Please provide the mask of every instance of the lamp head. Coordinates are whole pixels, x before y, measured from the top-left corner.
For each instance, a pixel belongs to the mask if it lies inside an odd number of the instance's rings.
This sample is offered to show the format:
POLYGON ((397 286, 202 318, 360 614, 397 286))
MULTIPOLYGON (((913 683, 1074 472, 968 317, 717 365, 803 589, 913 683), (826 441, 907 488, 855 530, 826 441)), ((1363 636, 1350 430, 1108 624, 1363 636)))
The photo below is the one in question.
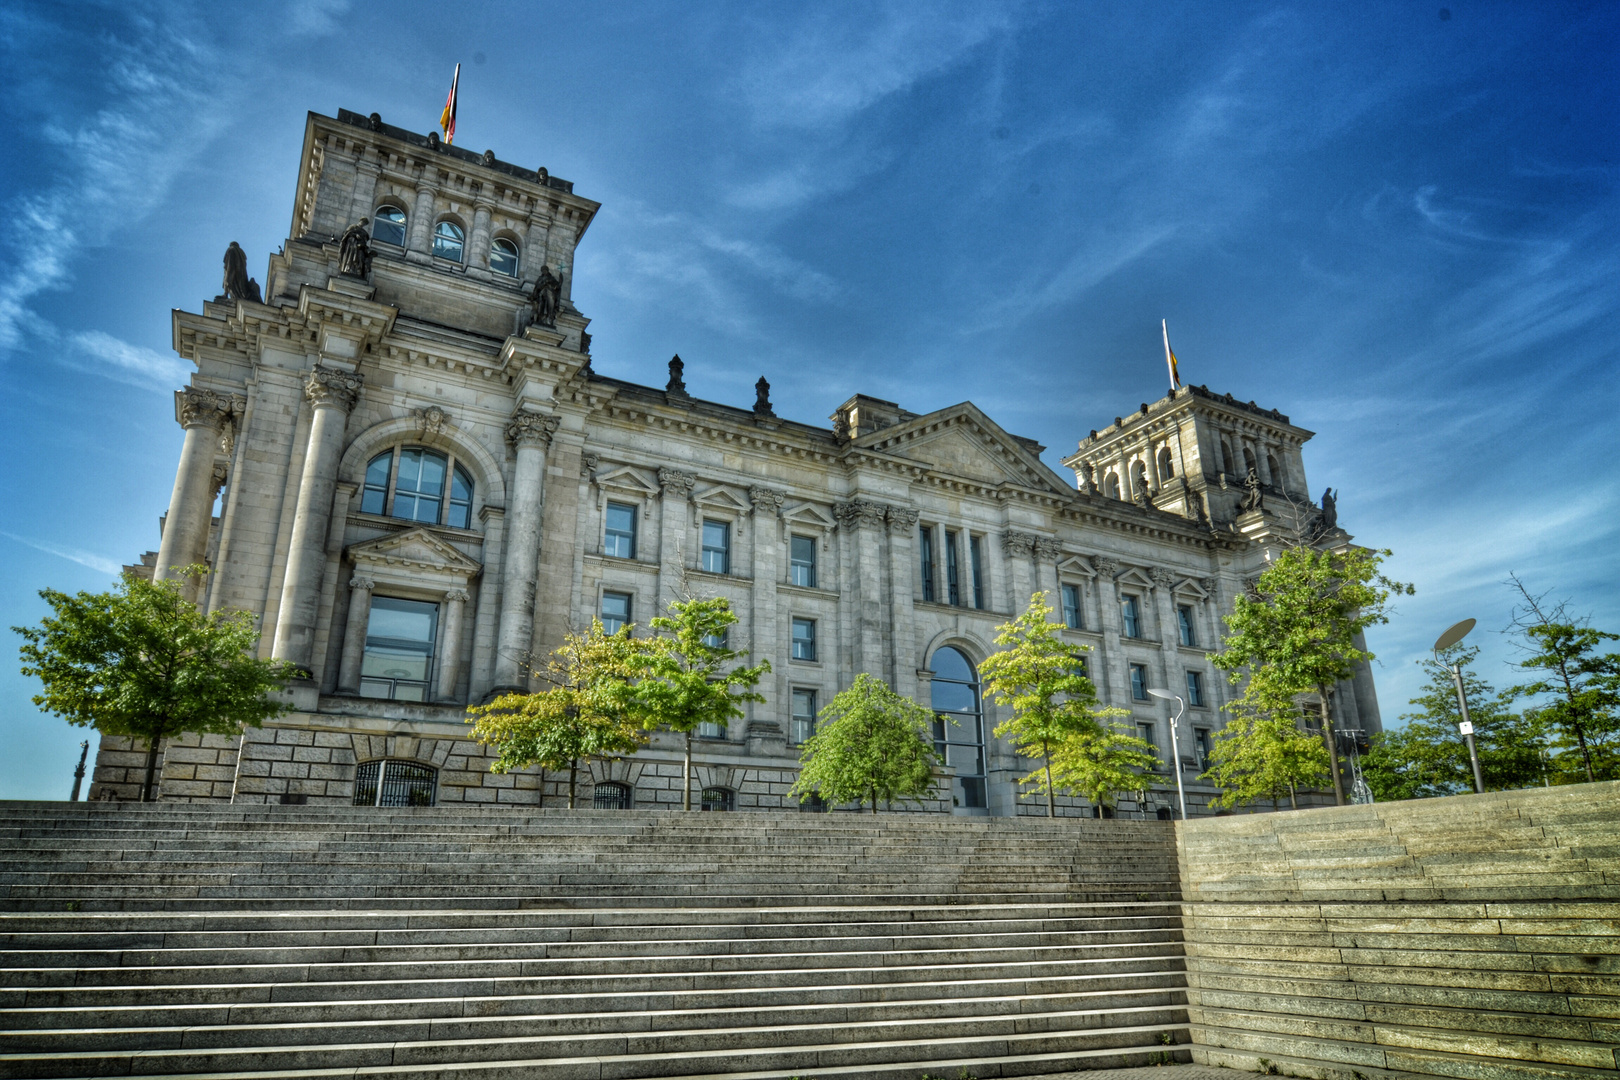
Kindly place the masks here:
POLYGON ((1436 653, 1446 650, 1460 642, 1476 626, 1476 619, 1469 618, 1455 624, 1445 631, 1436 641, 1432 650, 1436 653))
POLYGON ((1147 693, 1156 698, 1167 700, 1177 700, 1175 695, 1166 690, 1157 688, 1148 688, 1147 693))

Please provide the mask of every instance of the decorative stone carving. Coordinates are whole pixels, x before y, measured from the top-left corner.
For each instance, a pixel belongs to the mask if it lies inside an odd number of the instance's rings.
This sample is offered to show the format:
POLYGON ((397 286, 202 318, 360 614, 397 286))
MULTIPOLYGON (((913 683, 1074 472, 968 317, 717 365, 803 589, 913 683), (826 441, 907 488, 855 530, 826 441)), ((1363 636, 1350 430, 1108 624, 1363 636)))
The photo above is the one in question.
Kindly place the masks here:
POLYGON ((347 412, 353 408, 363 384, 363 375, 318 366, 305 377, 305 397, 316 406, 337 405, 347 412))
POLYGON ((753 411, 756 416, 769 417, 775 417, 769 397, 770 385, 763 375, 756 383, 756 400, 753 411))
POLYGON ((1117 578, 1122 571, 1122 564, 1114 558, 1103 556, 1092 559, 1093 567, 1099 575, 1111 579, 1117 578))
POLYGON ((465 603, 471 600, 470 594, 465 589, 450 589, 445 594, 445 600, 448 602, 458 602, 465 603))
POLYGON ((412 415, 416 420, 419 432, 422 436, 442 434, 449 422, 449 414, 439 406, 434 405, 422 408, 412 408, 412 415))
POLYGON ((179 409, 181 426, 186 428, 197 426, 221 427, 228 420, 230 403, 228 399, 208 389, 191 387, 179 392, 181 399, 179 409))
POLYGON ((684 363, 677 353, 668 363, 668 380, 666 386, 666 393, 679 396, 686 396, 687 392, 683 377, 684 373, 684 363))
POLYGON ((1244 481, 1245 493, 1239 504, 1239 511, 1243 512, 1263 510, 1263 494, 1262 485, 1257 472, 1253 467, 1247 471, 1244 481))
POLYGON ((906 534, 917 528, 921 513, 916 509, 894 506, 889 506, 886 513, 886 519, 890 532, 898 534, 906 534))
POLYGON ((586 453, 582 455, 581 464, 581 474, 588 476, 594 481, 595 477, 595 472, 599 465, 600 461, 600 455, 593 453, 586 453))
POLYGON ((1034 552, 1038 558, 1048 561, 1054 561, 1062 556, 1062 544, 1055 539, 1044 537, 1037 537, 1034 541, 1034 552))
POLYGON ((372 578, 360 575, 356 575, 351 578, 349 586, 352 591, 370 593, 375 587, 375 582, 372 578))
POLYGON ((1205 577, 1194 579, 1199 587, 1204 591, 1206 595, 1212 598, 1215 596, 1215 592, 1216 584, 1214 578, 1205 577))
POLYGON ((785 492, 761 486, 751 486, 748 490, 751 502, 755 513, 766 513, 773 516, 780 516, 781 511, 787 497, 785 492))
POLYGON ((1149 576, 1155 585, 1164 588, 1171 588, 1181 576, 1166 568, 1160 567, 1154 567, 1149 572, 1149 576))
POLYGON ((834 504, 834 514, 840 525, 846 528, 877 528, 884 524, 886 514, 884 505, 862 500, 850 500, 834 504))
POLYGON ((591 349, 592 337, 590 333, 581 330, 580 339, 580 352, 588 355, 591 349))
POLYGON ((530 298, 531 308, 534 320, 539 325, 555 328, 561 297, 561 279, 550 270, 549 266, 543 266, 530 298))
POLYGON ((664 497, 674 497, 689 500, 698 478, 695 474, 671 468, 665 467, 658 470, 658 479, 664 497))
POLYGON ((534 445, 548 448, 553 435, 560 425, 560 418, 554 415, 544 414, 524 410, 517 413, 508 423, 505 430, 506 440, 515 446, 534 445))
POLYGON ((372 257, 369 247, 369 218, 363 217, 357 223, 352 225, 345 231, 340 240, 339 271, 341 275, 363 279, 370 275, 372 257))
POLYGON ((851 439, 847 414, 840 412, 833 417, 833 436, 835 441, 840 444, 848 443, 851 439))
POLYGON ((246 254, 234 239, 229 245, 223 257, 222 292, 230 300, 250 300, 249 281, 246 269, 246 254))
POLYGON ((1037 538, 1031 534, 1015 531, 1007 531, 1002 536, 1002 545, 1005 555, 1016 558, 1028 558, 1033 554, 1035 543, 1037 538))

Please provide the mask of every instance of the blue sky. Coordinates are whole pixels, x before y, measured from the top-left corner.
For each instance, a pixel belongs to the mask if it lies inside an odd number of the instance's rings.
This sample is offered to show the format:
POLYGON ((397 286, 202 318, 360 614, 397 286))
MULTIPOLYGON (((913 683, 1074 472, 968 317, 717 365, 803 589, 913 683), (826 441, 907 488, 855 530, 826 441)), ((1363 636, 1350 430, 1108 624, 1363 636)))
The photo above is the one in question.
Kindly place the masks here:
MULTIPOLYGON (((0 5, 0 67, 8 72, 10 131, 0 153, 0 435, 10 467, 0 472, 0 626, 39 620, 38 588, 98 589, 156 540, 181 442, 170 395, 188 373, 170 349, 170 309, 196 310, 218 291, 222 249, 240 240, 255 277, 286 236, 306 110, 355 109, 422 132, 434 126, 454 63, 463 62, 459 144, 568 178, 603 207, 577 256, 575 302, 592 318, 598 371, 658 385, 676 351, 695 395, 746 405, 764 373, 779 414, 816 423, 857 390, 925 411, 970 398, 1013 431, 1045 442, 1053 468, 1081 435, 1163 392, 1159 318, 1168 317, 1185 378, 1281 410, 1319 434, 1305 449, 1312 489, 1341 488, 1340 521, 1363 543, 1395 549, 1390 571, 1419 589, 1371 639, 1385 720, 1393 721, 1419 682, 1413 661, 1451 621, 1477 616, 1482 674, 1505 684, 1510 570, 1620 632, 1620 473, 1615 406, 1620 267, 1620 4, 1136 4, 1020 3, 616 4, 30 4, 0 5)), ((36 712, 14 661, 0 662, 0 797, 65 797, 82 732, 36 712)))

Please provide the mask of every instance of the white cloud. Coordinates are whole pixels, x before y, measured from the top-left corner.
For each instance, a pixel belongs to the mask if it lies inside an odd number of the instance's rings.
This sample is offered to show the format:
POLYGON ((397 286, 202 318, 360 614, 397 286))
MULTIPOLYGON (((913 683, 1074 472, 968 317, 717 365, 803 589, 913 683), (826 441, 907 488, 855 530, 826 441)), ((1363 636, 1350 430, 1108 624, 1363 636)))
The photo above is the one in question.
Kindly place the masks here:
POLYGON ((170 389, 187 381, 192 371, 191 366, 173 354, 162 353, 126 342, 102 331, 74 333, 68 340, 76 354, 92 361, 90 369, 114 379, 160 390, 170 389))
POLYGON ((78 564, 102 573, 118 575, 123 567, 117 561, 79 549, 63 547, 45 542, 30 539, 5 531, 0 531, 0 535, 28 547, 78 564))

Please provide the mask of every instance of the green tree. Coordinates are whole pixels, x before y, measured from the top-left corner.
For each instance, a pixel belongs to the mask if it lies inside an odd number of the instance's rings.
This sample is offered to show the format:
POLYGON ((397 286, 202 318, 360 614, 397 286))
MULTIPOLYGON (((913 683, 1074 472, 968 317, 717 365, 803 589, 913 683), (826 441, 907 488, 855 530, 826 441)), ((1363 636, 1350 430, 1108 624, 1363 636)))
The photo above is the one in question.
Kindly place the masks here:
POLYGON ((650 625, 664 636, 654 638, 641 656, 635 703, 644 727, 662 727, 685 735, 683 809, 691 810, 692 739, 699 726, 708 723, 723 726, 743 716, 742 702, 764 702, 764 697, 753 689, 771 668, 767 659, 752 667, 729 667, 749 654, 727 647, 727 630, 738 621, 726 598, 676 600, 670 604, 669 615, 652 618, 650 625))
POLYGON ((1145 789, 1144 779, 1160 762, 1152 744, 1129 733, 1115 718, 1126 714, 1126 710, 1102 709, 1093 714, 1100 719, 1089 729, 1074 732, 1054 749, 1051 767, 1053 782, 1060 790, 1080 794, 1097 806, 1114 806, 1120 793, 1145 789))
POLYGON ((1509 688, 1509 694, 1550 698, 1537 709, 1539 720, 1556 735, 1555 746, 1578 754, 1578 766, 1588 781, 1620 777, 1620 654, 1598 652, 1606 641, 1620 640, 1620 635, 1595 630, 1569 617, 1564 604, 1548 605, 1544 595, 1532 595, 1517 577, 1510 578, 1524 602, 1514 613, 1513 628, 1519 632, 1527 656, 1518 666, 1535 674, 1531 681, 1509 688))
MULTIPOLYGON (((1378 568, 1390 552, 1351 547, 1329 552, 1298 545, 1282 551, 1260 576, 1251 592, 1238 597, 1233 612, 1225 620, 1230 632, 1212 663, 1228 672, 1231 683, 1247 681, 1243 695, 1225 708, 1241 715, 1276 718, 1292 717, 1297 697, 1315 692, 1321 721, 1321 735, 1337 804, 1346 803, 1335 743, 1329 690, 1339 682, 1353 676, 1359 663, 1375 658, 1365 647, 1362 632, 1369 626, 1387 622, 1390 596, 1413 593, 1412 586, 1388 579, 1378 568)), ((1284 730, 1256 723, 1226 736, 1229 740, 1269 731, 1282 738, 1284 730)))
POLYGON ((1430 658, 1419 661, 1428 678, 1421 692, 1408 703, 1416 709, 1402 714, 1403 727, 1373 735, 1371 751, 1362 759, 1363 776, 1375 797, 1382 801, 1433 797, 1473 791, 1473 776, 1465 739, 1459 732, 1460 714, 1450 665, 1460 663, 1483 776, 1488 791, 1519 788, 1540 783, 1546 770, 1540 754, 1540 726, 1535 718, 1514 713, 1512 694, 1498 692, 1469 668, 1479 649, 1459 646, 1442 655, 1440 663, 1430 658))
POLYGON ((580 762, 634 753, 646 740, 638 722, 633 681, 639 671, 647 640, 632 638, 629 624, 609 635, 597 619, 584 634, 569 634, 537 676, 550 684, 550 689, 530 694, 510 693, 468 710, 475 740, 498 749, 499 756, 490 769, 497 774, 538 765, 544 770, 568 772, 568 807, 576 807, 576 780, 580 762))
MULTIPOLYGON (((21 649, 22 673, 42 680, 44 693, 33 698, 35 704, 75 725, 93 727, 104 735, 136 737, 148 742, 142 802, 154 799, 155 767, 160 740, 183 734, 233 734, 291 710, 291 705, 268 697, 299 673, 290 663, 256 658, 259 633, 249 612, 203 613, 185 598, 183 578, 151 582, 127 573, 111 592, 67 594, 49 589, 39 592, 54 612, 35 627, 13 627, 26 640, 21 649)), ((200 564, 181 571, 184 578, 207 573, 200 564)))
POLYGON ((929 710, 899 694, 871 674, 860 673, 851 687, 838 694, 820 713, 817 731, 801 747, 801 772, 789 794, 797 794, 802 802, 815 793, 830 803, 870 801, 876 815, 879 803, 896 799, 918 801, 933 789, 934 771, 940 762, 931 737, 933 715, 929 710))
POLYGON ((1285 794, 1293 808, 1297 808, 1297 791, 1319 786, 1326 782, 1330 764, 1327 749, 1318 737, 1300 729, 1297 709, 1290 704, 1281 713, 1239 712, 1213 739, 1207 769, 1201 776, 1224 790, 1211 805, 1230 807, 1268 798, 1275 807, 1285 794))
POLYGON ((1081 671, 1083 646, 1071 646, 1061 639, 1059 625, 1048 620, 1054 609, 1045 603, 1043 594, 1035 593, 1023 615, 999 627, 995 643, 1002 648, 979 665, 980 677, 997 704, 1010 709, 1012 715, 994 729, 995 736, 1010 738, 1016 751, 1023 757, 1041 760, 1044 765, 1019 781, 1046 795, 1049 817, 1056 817, 1052 759, 1057 748, 1072 738, 1099 733, 1095 687, 1081 671))

